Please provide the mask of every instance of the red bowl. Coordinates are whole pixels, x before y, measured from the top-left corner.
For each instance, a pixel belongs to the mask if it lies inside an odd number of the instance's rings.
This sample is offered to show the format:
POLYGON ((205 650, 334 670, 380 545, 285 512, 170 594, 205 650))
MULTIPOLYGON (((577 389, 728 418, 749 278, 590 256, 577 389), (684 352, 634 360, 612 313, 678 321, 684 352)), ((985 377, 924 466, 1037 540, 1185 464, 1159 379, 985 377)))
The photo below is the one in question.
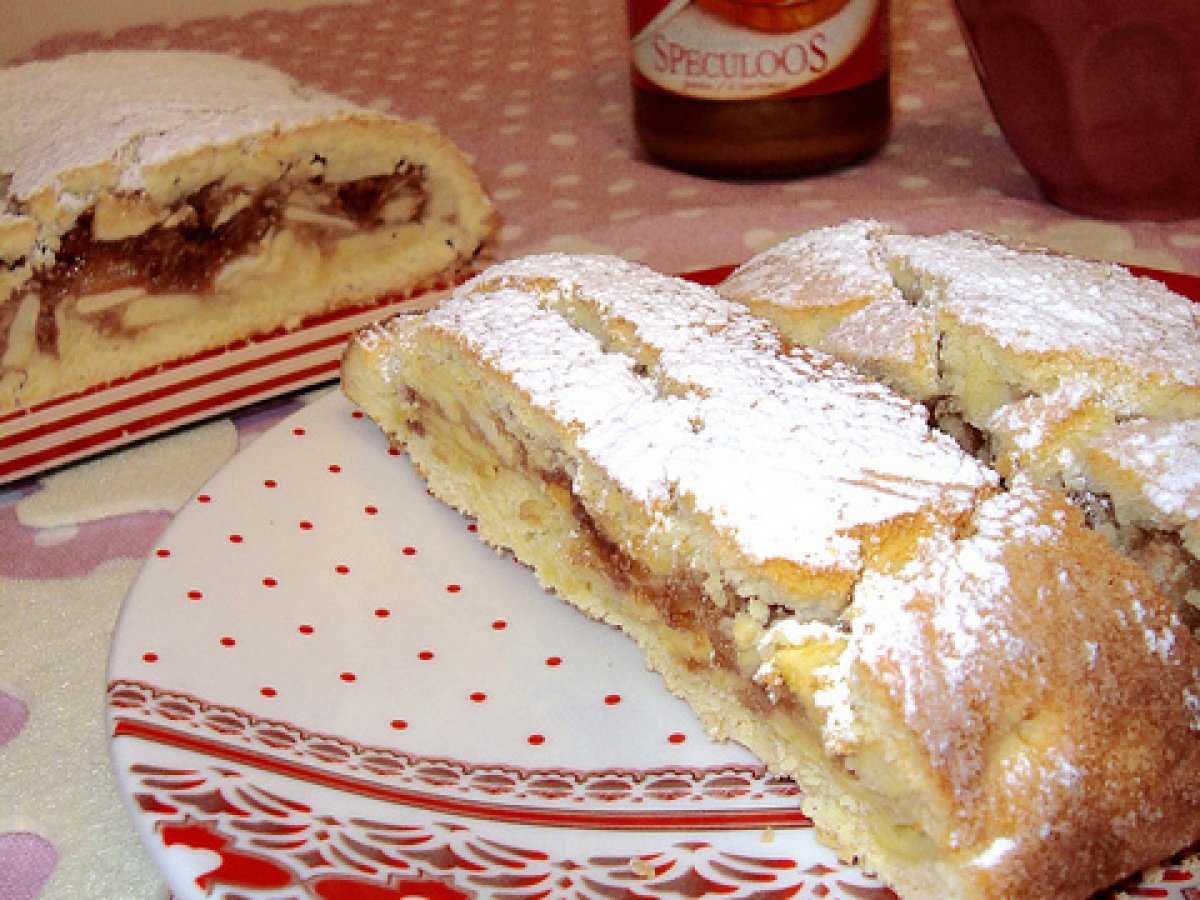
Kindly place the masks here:
POLYGON ((1174 219, 1200 216, 1200 0, 955 0, 957 12, 977 73, 997 121, 1012 149, 1052 203, 1093 216, 1117 219, 1174 219))

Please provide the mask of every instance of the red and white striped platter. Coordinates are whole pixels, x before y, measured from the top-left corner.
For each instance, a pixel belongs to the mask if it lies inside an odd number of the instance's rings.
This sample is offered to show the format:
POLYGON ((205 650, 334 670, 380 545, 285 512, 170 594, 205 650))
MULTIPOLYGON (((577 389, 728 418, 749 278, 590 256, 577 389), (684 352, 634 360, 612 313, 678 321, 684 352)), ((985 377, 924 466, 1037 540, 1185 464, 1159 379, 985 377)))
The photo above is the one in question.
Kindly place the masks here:
POLYGON ((390 297, 305 321, 298 329, 278 331, 133 374, 118 381, 0 416, 0 483, 11 482, 180 427, 335 379, 348 335, 360 327, 400 311, 419 311, 431 307, 445 292, 444 287, 402 299, 390 297))

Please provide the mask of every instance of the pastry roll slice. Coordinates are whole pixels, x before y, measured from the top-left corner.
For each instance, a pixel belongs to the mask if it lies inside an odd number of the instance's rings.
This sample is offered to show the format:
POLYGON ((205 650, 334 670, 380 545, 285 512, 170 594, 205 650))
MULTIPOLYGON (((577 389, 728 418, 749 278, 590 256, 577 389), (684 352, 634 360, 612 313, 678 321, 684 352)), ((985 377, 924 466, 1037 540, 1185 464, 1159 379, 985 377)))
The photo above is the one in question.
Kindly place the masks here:
POLYGON ((1090 261, 967 231, 911 236, 869 220, 852 220, 792 237, 748 261, 718 287, 721 293, 775 323, 790 341, 815 345, 927 406, 935 423, 1008 479, 1023 476, 1067 494, 1083 510, 1090 524, 1150 571, 1189 621, 1200 627, 1200 550, 1195 541, 1200 484, 1184 464, 1174 465, 1167 485, 1160 462, 1150 454, 1124 457, 1119 480, 1105 457, 1131 433, 1168 431, 1193 433, 1200 418, 1200 305, 1152 280, 1114 264, 1090 261), (1142 501, 1124 483, 1135 477, 1175 505, 1142 501))
POLYGON ((714 736, 736 739, 805 789, 805 809, 829 843, 911 898, 1084 897, 1200 838, 1200 651, 1152 581, 1093 531, 1059 495, 1021 481, 1006 491, 995 474, 927 424, 926 409, 815 350, 791 347, 769 323, 710 290, 605 256, 543 256, 512 261, 486 270, 428 314, 397 317, 356 334, 343 362, 343 388, 411 459, 437 496, 475 518, 484 539, 515 552, 547 586, 584 612, 628 632, 669 688, 690 702, 714 736))
POLYGON ((0 414, 279 329, 292 329, 310 317, 451 280, 475 259, 495 228, 495 214, 466 158, 434 129, 359 107, 309 88, 266 66, 223 55, 175 52, 88 53, 0 70, 0 187, 0 414))

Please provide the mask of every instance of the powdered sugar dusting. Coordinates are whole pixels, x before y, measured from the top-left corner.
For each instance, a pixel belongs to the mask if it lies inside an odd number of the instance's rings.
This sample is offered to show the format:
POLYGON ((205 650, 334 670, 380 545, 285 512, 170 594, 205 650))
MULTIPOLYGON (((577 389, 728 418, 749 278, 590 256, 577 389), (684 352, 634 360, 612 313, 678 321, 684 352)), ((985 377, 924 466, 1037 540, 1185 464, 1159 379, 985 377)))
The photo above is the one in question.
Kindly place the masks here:
POLYGON ((1043 395, 1033 395, 1023 400, 1001 407, 994 412, 987 423, 989 431, 998 432, 1011 440, 1018 450, 1029 452, 1035 451, 1044 444, 1054 429, 1097 395, 1094 387, 1082 381, 1067 381, 1055 390, 1043 395))
POLYGON ((972 864, 981 868, 992 868, 1002 863, 1018 846, 1012 838, 1002 837, 995 840, 981 853, 973 860, 972 864))
POLYGON ((1194 304, 1153 279, 1137 277, 1121 266, 1011 247, 978 234, 951 232, 934 236, 916 236, 888 233, 880 238, 893 265, 940 284, 937 291, 926 290, 922 301, 949 311, 969 324, 980 326, 1001 344, 1021 352, 1057 354, 1074 353, 1097 359, 1117 359, 1148 374, 1157 374, 1190 386, 1200 385, 1200 321, 1194 304))
POLYGON ((819 305, 843 301, 846 296, 903 302, 893 283, 877 241, 885 226, 872 220, 850 220, 843 223, 807 232, 784 241, 758 255, 740 267, 722 284, 721 291, 726 296, 741 299, 762 299, 783 307, 793 305, 800 297, 805 305, 819 305))
POLYGON ((971 506, 978 491, 996 477, 962 452, 950 440, 929 430, 922 409, 821 355, 787 352, 774 328, 711 290, 609 257, 542 256, 498 265, 459 291, 429 321, 460 335, 529 393, 535 404, 579 426, 578 445, 630 493, 653 504, 690 504, 732 537, 751 560, 784 558, 815 566, 857 566, 861 548, 852 530, 947 504, 971 506), (557 310, 582 302, 610 334, 599 337, 581 331, 557 310))
MULTIPOLYGON (((1190 725, 1191 730, 1200 732, 1200 694, 1194 691, 1185 689, 1183 693, 1184 695, 1184 704, 1191 714, 1192 718, 1190 725)), ((1200 673, 1196 673, 1196 680, 1200 683, 1200 673)))
POLYGON ((105 163, 128 163, 126 188, 139 188, 141 168, 212 143, 226 143, 277 125, 288 126, 344 115, 356 109, 344 100, 302 87, 285 74, 267 66, 217 54, 166 51, 84 53, 58 60, 0 69, 0 104, 6 125, 0 132, 0 174, 12 173, 9 195, 19 200, 53 184, 58 172, 105 163))
POLYGON ((1021 666, 1020 660, 1032 658, 1010 574, 1012 565, 1006 554, 1016 540, 1029 549, 1058 535, 1052 523, 1042 521, 1027 486, 1018 484, 1013 491, 989 498, 977 508, 974 534, 961 538, 945 531, 924 541, 913 558, 896 573, 867 573, 856 590, 851 620, 853 640, 842 664, 849 670, 861 665, 897 696, 907 726, 926 743, 936 764, 952 764, 965 784, 983 763, 978 756, 979 735, 987 731, 987 717, 996 713, 979 707, 979 698, 992 690, 998 666, 1021 666))
POLYGON ((915 721, 926 713, 924 698, 930 694, 945 696, 952 705, 957 697, 967 701, 962 688, 987 647, 1000 648, 1006 653, 1019 653, 1019 648, 1007 645, 1012 638, 1002 611, 1010 587, 1007 570, 996 556, 1000 548, 989 541, 956 544, 950 536, 941 536, 925 547, 918 568, 903 572, 898 576, 873 573, 865 576, 856 593, 857 614, 853 624, 858 658, 872 666, 885 659, 894 669, 894 687, 903 692, 905 715, 915 721))
POLYGON ((1186 522, 1200 520, 1200 419, 1170 421, 1133 421, 1119 424, 1093 440, 1090 448, 1093 452, 1109 457, 1122 469, 1137 473, 1141 491, 1146 500, 1171 521, 1186 522))

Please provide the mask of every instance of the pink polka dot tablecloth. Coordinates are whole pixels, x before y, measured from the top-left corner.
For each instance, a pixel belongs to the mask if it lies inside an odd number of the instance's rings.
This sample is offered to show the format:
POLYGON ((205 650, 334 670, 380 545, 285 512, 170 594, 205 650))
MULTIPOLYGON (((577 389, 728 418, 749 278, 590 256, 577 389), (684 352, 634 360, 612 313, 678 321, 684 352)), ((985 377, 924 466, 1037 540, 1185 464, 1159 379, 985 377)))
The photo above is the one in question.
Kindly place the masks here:
MULTIPOLYGON (((739 897, 775 884, 778 896, 873 895, 878 886, 805 845, 806 870, 787 869, 795 840, 809 840, 788 791, 732 748, 714 749, 685 712, 658 691, 625 645, 552 604, 525 605, 535 593, 521 567, 481 549, 466 523, 430 502, 338 395, 320 391, 279 400, 0 489, 0 899, 56 897, 275 896, 618 896, 631 885, 654 896, 693 896, 701 887, 739 897), (683 796, 739 825, 722 829, 700 816, 680 838, 665 823, 683 796), (529 841, 522 836, 548 822, 574 835, 571 841, 529 841), (615 735, 621 754, 600 755, 589 735, 615 735), (463 734, 482 747, 477 757, 461 759, 463 734), (118 788, 108 753, 113 733, 122 779, 118 788), (400 603, 402 583, 420 602, 400 603)), ((864 215, 917 231, 975 227, 1099 258, 1200 275, 1200 222, 1101 222, 1046 205, 994 126, 947 0, 894 0, 894 131, 886 149, 861 165, 815 178, 724 184, 659 167, 642 157, 631 133, 623 5, 535 0, 377 1, 58 37, 34 49, 37 57, 99 47, 209 49, 268 61, 311 83, 367 105, 436 124, 470 155, 504 219, 496 257, 553 249, 612 252, 675 272, 736 262, 801 229, 864 215)), ((1156 896, 1196 896, 1200 873, 1171 866, 1156 874, 1156 896)))

